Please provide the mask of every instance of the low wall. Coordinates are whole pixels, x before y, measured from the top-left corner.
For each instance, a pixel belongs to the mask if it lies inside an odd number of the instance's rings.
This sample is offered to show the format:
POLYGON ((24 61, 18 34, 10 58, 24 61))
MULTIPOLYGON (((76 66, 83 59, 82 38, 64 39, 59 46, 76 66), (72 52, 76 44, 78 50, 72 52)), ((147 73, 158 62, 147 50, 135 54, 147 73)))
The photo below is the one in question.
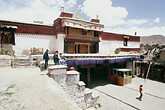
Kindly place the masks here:
POLYGON ((96 105, 97 103, 98 97, 99 99, 99 95, 96 93, 87 88, 85 88, 85 84, 84 82, 79 80, 80 78, 79 74, 80 74, 79 72, 75 71, 66 71, 67 67, 68 66, 62 65, 54 65, 56 66, 52 66, 48 67, 48 75, 54 79, 58 84, 62 86, 65 91, 67 91, 71 99, 73 99, 78 105, 80 107, 84 109, 85 108, 91 107, 96 105))
POLYGON ((11 67, 12 65, 13 57, 6 55, 0 55, 0 67, 11 67))

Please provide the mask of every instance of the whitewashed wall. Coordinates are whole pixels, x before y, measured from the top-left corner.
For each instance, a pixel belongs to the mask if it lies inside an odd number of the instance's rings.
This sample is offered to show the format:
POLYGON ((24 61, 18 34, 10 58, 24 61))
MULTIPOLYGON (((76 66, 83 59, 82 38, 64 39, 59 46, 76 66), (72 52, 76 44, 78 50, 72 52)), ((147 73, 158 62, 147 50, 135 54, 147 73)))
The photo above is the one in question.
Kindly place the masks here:
POLYGON ((140 48, 140 42, 129 42, 128 40, 127 44, 129 45, 125 46, 123 45, 123 41, 117 41, 103 40, 100 38, 99 49, 99 53, 104 54, 108 54, 109 55, 111 53, 115 53, 113 52, 117 49, 115 48, 140 48))
POLYGON ((14 46, 13 47, 14 51, 15 49, 15 54, 18 55, 22 55, 23 50, 27 49, 28 50, 29 50, 34 47, 39 48, 43 48, 45 52, 46 48, 49 48, 50 50, 49 54, 50 53, 54 53, 55 51, 55 39, 54 35, 45 35, 29 34, 15 34, 15 41, 16 45, 14 46))
POLYGON ((59 50, 60 53, 64 53, 64 42, 65 34, 57 34, 57 36, 55 40, 55 50, 59 50))

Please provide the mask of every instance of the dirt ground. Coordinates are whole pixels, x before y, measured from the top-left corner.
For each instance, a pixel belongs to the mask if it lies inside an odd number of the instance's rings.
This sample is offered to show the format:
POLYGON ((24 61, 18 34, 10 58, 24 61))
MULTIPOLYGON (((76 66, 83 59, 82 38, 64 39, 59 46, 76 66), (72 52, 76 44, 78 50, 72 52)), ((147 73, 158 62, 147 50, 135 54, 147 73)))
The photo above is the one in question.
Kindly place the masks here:
MULTIPOLYGON (((65 91, 51 78, 46 75, 47 71, 41 72, 39 68, 35 67, 29 67, 25 68, 0 68, 0 110, 81 110, 74 101, 70 99, 66 91, 65 91)), ((92 90, 100 94, 99 102, 102 107, 97 109, 101 110, 135 110, 164 110, 165 106, 165 84, 156 81, 148 80, 144 81, 143 79, 139 78, 133 78, 132 83, 124 86, 119 86, 108 83, 110 82, 97 81, 93 86, 92 90), (138 89, 140 84, 142 83, 144 92, 142 102, 136 99, 139 95, 138 89)), ((87 110, 94 110, 94 108, 91 108, 87 110)))
POLYGON ((44 72, 41 72, 39 68, 35 67, 31 68, 0 68, 0 110, 80 110, 76 103, 69 99, 66 92, 62 90, 60 86, 52 79, 47 76, 44 72))

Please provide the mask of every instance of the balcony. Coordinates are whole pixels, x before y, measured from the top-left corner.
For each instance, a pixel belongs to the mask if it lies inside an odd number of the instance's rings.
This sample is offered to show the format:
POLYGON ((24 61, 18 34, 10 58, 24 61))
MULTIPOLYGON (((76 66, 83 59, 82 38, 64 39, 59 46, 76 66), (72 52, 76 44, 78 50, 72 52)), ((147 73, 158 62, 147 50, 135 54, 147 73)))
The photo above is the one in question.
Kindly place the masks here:
POLYGON ((99 37, 90 36, 84 35, 68 34, 66 35, 66 39, 68 39, 72 40, 70 39, 75 40, 79 40, 92 41, 99 42, 99 40, 100 42, 99 37))

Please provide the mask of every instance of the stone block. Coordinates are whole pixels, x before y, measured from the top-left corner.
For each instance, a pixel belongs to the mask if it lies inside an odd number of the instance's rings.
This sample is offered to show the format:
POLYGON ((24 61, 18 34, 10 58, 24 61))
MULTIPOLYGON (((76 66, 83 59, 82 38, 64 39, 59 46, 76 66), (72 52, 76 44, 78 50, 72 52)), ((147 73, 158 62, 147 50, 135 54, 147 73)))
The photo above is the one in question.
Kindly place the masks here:
POLYGON ((78 85, 79 81, 79 72, 75 71, 67 71, 66 75, 67 73, 67 82, 68 86, 74 85, 78 85))
POLYGON ((48 67, 48 70, 51 78, 52 77, 56 82, 57 80, 57 84, 58 83, 63 87, 67 86, 66 85, 66 70, 67 66, 61 65, 54 65, 56 66, 52 66, 48 67))

